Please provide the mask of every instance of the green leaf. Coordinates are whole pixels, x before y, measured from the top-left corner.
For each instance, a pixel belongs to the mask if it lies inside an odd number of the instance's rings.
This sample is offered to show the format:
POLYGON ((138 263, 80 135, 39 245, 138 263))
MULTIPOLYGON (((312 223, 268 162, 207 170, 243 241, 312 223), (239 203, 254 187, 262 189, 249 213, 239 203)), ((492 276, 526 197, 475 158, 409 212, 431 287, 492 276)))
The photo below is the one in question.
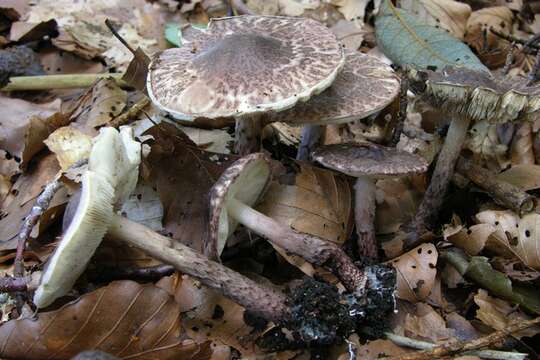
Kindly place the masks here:
POLYGON ((164 32, 166 40, 172 44, 178 47, 182 47, 182 32, 180 27, 179 24, 175 23, 166 23, 164 32))
POLYGON ((490 72, 474 54, 469 47, 443 30, 425 24, 420 21, 405 11, 394 7, 390 0, 384 0, 375 22, 377 42, 385 55, 398 65, 413 65, 420 68, 431 66, 441 69, 447 66, 462 66, 472 69, 490 72))

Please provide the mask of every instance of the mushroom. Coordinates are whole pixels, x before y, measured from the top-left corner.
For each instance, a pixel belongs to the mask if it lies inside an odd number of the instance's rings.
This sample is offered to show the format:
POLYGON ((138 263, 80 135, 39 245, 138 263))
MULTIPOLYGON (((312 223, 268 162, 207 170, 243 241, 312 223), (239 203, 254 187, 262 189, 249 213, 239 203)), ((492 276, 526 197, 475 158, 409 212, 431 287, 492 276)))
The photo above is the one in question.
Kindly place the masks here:
POLYGON ((267 187, 271 177, 271 171, 269 159, 263 153, 253 153, 238 160, 225 171, 210 190, 210 227, 209 234, 205 247, 205 252, 211 255, 216 253, 216 247, 224 245, 228 237, 235 229, 238 223, 267 239, 272 243, 316 265, 329 267, 349 291, 357 295, 363 294, 367 279, 365 274, 357 268, 344 251, 335 244, 315 236, 297 232, 289 227, 278 222, 252 208, 267 187))
POLYGON ((311 98, 308 102, 297 104, 294 108, 271 115, 269 120, 284 122, 295 125, 304 125, 298 159, 305 160, 318 143, 318 138, 323 133, 317 128, 321 125, 347 123, 365 118, 383 109, 395 100, 400 91, 400 79, 391 67, 372 56, 357 52, 347 51, 346 60, 344 67, 330 87, 319 95, 311 98))
POLYGON ((404 246, 407 250, 417 245, 426 229, 431 228, 441 206, 450 181, 471 121, 485 120, 496 123, 520 120, 540 110, 540 86, 527 86, 525 80, 520 84, 519 79, 503 78, 498 78, 487 72, 463 68, 445 67, 440 73, 429 70, 408 69, 408 75, 413 91, 420 94, 425 101, 451 115, 450 124, 443 147, 440 152, 430 183, 413 221, 407 226, 404 246))
POLYGON ((376 241, 374 225, 376 202, 376 190, 375 181, 381 178, 396 177, 410 175, 425 172, 429 166, 422 157, 396 149, 370 143, 345 143, 322 146, 316 149, 312 154, 312 158, 317 162, 326 167, 357 178, 355 185, 355 220, 358 237, 358 247, 361 254, 372 259, 377 259, 378 253, 378 246, 376 241))
POLYGON ((244 154, 260 149, 260 136, 264 114, 288 109, 329 87, 345 63, 343 49, 333 33, 322 24, 310 19, 302 18, 271 16, 246 16, 212 19, 205 30, 187 32, 183 47, 168 49, 155 55, 149 66, 147 81, 148 94, 155 105, 179 120, 193 120, 199 118, 217 119, 230 116, 236 118, 237 152, 244 154))

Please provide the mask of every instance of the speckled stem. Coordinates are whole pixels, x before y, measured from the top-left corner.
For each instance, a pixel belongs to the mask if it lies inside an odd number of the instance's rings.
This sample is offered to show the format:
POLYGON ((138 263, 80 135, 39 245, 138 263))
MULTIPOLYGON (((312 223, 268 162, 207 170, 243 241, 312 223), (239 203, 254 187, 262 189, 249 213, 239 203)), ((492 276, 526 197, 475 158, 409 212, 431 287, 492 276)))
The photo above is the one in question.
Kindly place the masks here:
POLYGON ((297 232, 280 224, 271 218, 234 199, 229 199, 228 211, 230 216, 251 230, 267 239, 274 244, 293 254, 298 255, 314 265, 328 267, 339 279, 347 289, 349 291, 359 296, 363 295, 366 286, 367 278, 365 274, 357 268, 344 251, 335 244, 331 242, 312 235, 297 232))
POLYGON ((319 145, 325 129, 325 126, 319 125, 304 125, 302 129, 301 138, 301 142, 299 146, 296 158, 298 160, 305 161, 309 161, 311 152, 319 145))
POLYGON ((131 244, 139 248, 155 258, 172 265, 178 270, 199 280, 205 285, 216 290, 249 310, 266 319, 273 321, 280 321, 286 319, 289 313, 285 295, 272 289, 265 287, 238 273, 218 263, 209 260, 204 256, 177 242, 172 242, 170 238, 165 237, 142 225, 120 216, 116 215, 108 233, 115 238, 131 244))
POLYGON ((245 116, 236 119, 235 134, 235 153, 244 156, 255 152, 259 152, 261 148, 261 140, 263 124, 260 115, 254 115, 250 116, 245 116))
POLYGON ((366 176, 358 178, 355 184, 355 217, 356 229, 358 236, 358 247, 360 255, 367 257, 376 261, 378 257, 378 246, 376 238, 374 225, 376 205, 376 187, 372 179, 366 176))
POLYGON ((450 182, 454 173, 454 169, 464 143, 470 122, 470 118, 463 116, 456 115, 451 121, 445 141, 438 158, 436 166, 432 175, 432 179, 420 205, 412 224, 415 234, 409 237, 405 242, 405 248, 409 249, 415 247, 418 243, 421 236, 425 229, 432 228, 437 217, 447 191, 450 182))
POLYGON ((506 182, 498 180, 492 172, 480 166, 475 164, 471 161, 462 157, 459 160, 456 167, 457 171, 466 177, 478 186, 484 189, 494 198, 496 202, 521 214, 529 212, 534 209, 535 202, 535 198, 516 186, 506 182))

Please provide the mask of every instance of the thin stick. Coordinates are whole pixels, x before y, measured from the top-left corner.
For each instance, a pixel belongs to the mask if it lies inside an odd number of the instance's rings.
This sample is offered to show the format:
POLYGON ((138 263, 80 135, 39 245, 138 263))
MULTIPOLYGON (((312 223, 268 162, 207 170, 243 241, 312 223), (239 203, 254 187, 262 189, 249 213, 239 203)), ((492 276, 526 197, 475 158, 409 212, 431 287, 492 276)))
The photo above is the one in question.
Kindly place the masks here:
POLYGON ((127 111, 117 117, 110 122, 109 126, 117 128, 121 126, 129 123, 131 119, 132 119, 148 105, 151 101, 146 97, 144 97, 136 103, 127 111))
MULTIPOLYGON (((491 350, 473 350, 464 353, 464 355, 478 356, 479 357, 488 359, 519 360, 525 359, 529 354, 522 353, 510 352, 491 350)), ((385 336, 395 344, 421 350, 430 350, 434 349, 437 345, 432 343, 409 338, 388 332, 385 332, 385 336)))
POLYGON ((475 164, 471 161, 462 157, 457 164, 457 171, 468 178, 474 183, 485 190, 493 197, 496 202, 521 214, 529 212, 534 209, 535 202, 535 198, 518 187, 506 182, 498 180, 492 172, 482 167, 475 164))
POLYGON ((43 214, 48 208, 52 199, 57 191, 59 190, 62 184, 57 177, 55 180, 46 185, 42 193, 38 197, 35 204, 25 219, 21 227, 18 237, 16 256, 14 262, 14 275, 16 278, 20 278, 24 276, 24 252, 26 244, 34 227, 37 223, 43 214))
POLYGON ((399 100, 399 108, 397 121, 395 125, 391 140, 388 146, 396 146, 400 139, 404 126, 407 116, 408 101, 407 94, 409 85, 408 78, 403 71, 401 74, 401 80, 399 100))
POLYGON ((432 348, 433 349, 387 358, 394 360, 429 360, 446 356, 460 352, 464 352, 473 351, 478 349, 487 347, 503 340, 507 337, 512 335, 512 333, 518 332, 540 323, 540 316, 534 319, 525 321, 521 320, 511 323, 504 329, 496 331, 486 336, 466 342, 457 341, 451 342, 432 348))
POLYGON ((90 87, 96 80, 104 78, 111 78, 117 81, 118 84, 123 87, 129 86, 121 80, 123 73, 101 73, 99 74, 74 74, 52 75, 30 76, 11 77, 8 84, 2 88, 0 90, 4 92, 9 91, 31 91, 46 90, 61 89, 84 88, 90 87))
POLYGON ((122 36, 117 32, 112 23, 109 19, 106 19, 105 22, 106 25, 111 32, 114 36, 116 38, 134 55, 137 53, 122 36))

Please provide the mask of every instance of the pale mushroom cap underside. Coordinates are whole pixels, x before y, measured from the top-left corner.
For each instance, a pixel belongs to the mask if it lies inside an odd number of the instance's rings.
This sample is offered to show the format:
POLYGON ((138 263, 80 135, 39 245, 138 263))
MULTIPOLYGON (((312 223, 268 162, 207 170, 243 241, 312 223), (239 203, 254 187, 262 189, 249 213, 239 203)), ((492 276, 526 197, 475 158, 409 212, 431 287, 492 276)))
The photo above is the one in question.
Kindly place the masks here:
POLYGON ((382 62, 375 57, 357 52, 347 52, 345 66, 331 86, 319 95, 312 98, 304 103, 300 103, 291 109, 274 114, 269 119, 273 121, 278 121, 296 124, 318 124, 343 123, 364 118, 385 108, 400 94, 400 83, 399 78, 390 66, 382 62))
POLYGON ((280 111, 292 107, 299 101, 305 101, 329 87, 345 63, 344 51, 335 36, 322 24, 311 19, 269 16, 241 16, 210 20, 207 30, 190 31, 183 47, 166 50, 155 55, 149 67, 147 82, 148 93, 155 105, 180 120, 191 120, 199 118, 237 117, 271 111, 280 111))
POLYGON ((354 177, 367 176, 381 177, 409 175, 420 173, 427 171, 428 163, 420 156, 392 148, 370 143, 343 143, 322 146, 316 149, 312 154, 313 160, 326 167, 354 177))
POLYGON ((271 169, 269 159, 262 153, 253 153, 241 158, 227 168, 214 185, 210 192, 210 209, 209 234, 207 237, 205 246, 206 252, 212 254, 216 252, 220 254, 224 247, 228 237, 234 230, 238 224, 235 220, 228 216, 227 205, 228 200, 232 198, 240 201, 249 206, 253 206, 262 196, 269 184, 271 177, 271 169))
POLYGON ((528 114, 535 113, 540 110, 540 84, 529 86, 526 78, 520 77, 509 77, 463 68, 447 67, 439 71, 409 69, 408 73, 413 89, 423 94, 425 100, 432 105, 448 112, 467 116, 476 121, 485 120, 496 123, 525 119, 528 114))

